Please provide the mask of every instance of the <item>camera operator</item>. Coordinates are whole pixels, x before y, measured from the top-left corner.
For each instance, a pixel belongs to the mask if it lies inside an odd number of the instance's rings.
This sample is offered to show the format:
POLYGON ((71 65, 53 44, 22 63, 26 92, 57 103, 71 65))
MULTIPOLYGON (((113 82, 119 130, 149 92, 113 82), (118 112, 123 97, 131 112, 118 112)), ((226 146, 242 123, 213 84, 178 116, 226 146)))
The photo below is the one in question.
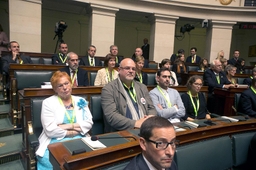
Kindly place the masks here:
POLYGON ((52 64, 57 65, 66 65, 67 56, 68 50, 68 45, 65 43, 63 42, 59 44, 59 53, 53 55, 52 58, 52 64))

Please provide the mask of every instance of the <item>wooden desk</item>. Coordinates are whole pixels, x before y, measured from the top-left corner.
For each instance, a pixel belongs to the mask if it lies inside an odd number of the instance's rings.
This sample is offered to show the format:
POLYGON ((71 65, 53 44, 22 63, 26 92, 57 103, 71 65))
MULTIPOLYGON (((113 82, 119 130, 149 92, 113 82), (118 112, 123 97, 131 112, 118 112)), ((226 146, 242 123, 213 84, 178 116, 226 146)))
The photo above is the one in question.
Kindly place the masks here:
MULTIPOLYGON (((94 151, 78 154, 72 156, 65 146, 61 143, 49 144, 48 148, 50 152, 50 160, 54 167, 54 169, 68 169, 67 167, 73 170, 80 169, 91 169, 102 168, 106 166, 112 165, 117 163, 123 161, 130 159, 141 152, 141 150, 138 141, 132 141, 126 143, 94 151)), ((207 139, 219 137, 225 135, 231 135, 235 133, 241 132, 256 131, 256 119, 248 119, 250 120, 240 122, 232 123, 226 123, 216 120, 217 125, 188 130, 183 132, 177 132, 177 139, 180 140, 181 145, 207 139)), ((134 135, 128 131, 115 132, 121 135, 134 135)))
POLYGON ((224 89, 216 88, 215 90, 214 88, 215 104, 215 111, 214 111, 216 114, 230 116, 235 116, 236 114, 234 110, 233 111, 232 106, 234 106, 234 101, 235 93, 242 93, 247 88, 236 88, 224 89))

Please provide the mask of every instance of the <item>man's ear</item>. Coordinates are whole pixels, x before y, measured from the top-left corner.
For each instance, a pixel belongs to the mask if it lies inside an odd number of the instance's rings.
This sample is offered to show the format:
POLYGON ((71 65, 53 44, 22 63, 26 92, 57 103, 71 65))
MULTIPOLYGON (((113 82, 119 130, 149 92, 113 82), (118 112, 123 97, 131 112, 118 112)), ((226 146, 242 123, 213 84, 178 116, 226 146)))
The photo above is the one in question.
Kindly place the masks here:
POLYGON ((140 147, 141 147, 143 151, 146 151, 146 144, 147 146, 145 139, 141 137, 140 136, 139 143, 140 143, 140 147))

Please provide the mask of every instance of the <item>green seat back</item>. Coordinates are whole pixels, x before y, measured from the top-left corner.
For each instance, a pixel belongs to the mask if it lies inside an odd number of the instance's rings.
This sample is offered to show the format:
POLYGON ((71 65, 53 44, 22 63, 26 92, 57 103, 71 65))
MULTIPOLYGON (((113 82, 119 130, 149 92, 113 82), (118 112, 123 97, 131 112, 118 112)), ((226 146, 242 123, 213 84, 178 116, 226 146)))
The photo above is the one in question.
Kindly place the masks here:
POLYGON ((182 146, 176 148, 176 151, 174 159, 177 165, 179 170, 222 170, 227 169, 232 167, 232 149, 231 140, 228 135, 223 137, 221 137, 198 142, 182 146))
POLYGON ((104 128, 103 111, 101 105, 101 95, 94 95, 90 97, 90 110, 92 114, 93 119, 93 123, 94 123, 92 128, 91 131, 92 135, 103 134, 104 132, 104 128))
POLYGON ((90 86, 94 86, 94 82, 97 74, 97 72, 90 72, 89 75, 90 86))

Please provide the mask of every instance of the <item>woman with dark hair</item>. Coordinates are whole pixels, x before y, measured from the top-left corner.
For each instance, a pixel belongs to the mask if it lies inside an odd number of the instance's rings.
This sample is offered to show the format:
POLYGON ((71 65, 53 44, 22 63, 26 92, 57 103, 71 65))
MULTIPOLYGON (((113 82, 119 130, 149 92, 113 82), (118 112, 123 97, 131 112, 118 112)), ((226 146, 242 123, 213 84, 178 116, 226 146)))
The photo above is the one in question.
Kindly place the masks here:
POLYGON ((237 65, 237 69, 236 73, 240 74, 244 74, 245 72, 245 60, 241 58, 240 59, 240 63, 241 64, 237 65))
POLYGON ((143 69, 145 59, 144 58, 143 56, 138 56, 135 58, 136 70, 136 74, 134 80, 139 81, 139 82, 144 84, 147 85, 147 82, 148 78, 146 73, 142 72, 142 67, 143 69))
POLYGON ((0 58, 1 56, 1 52, 3 51, 7 51, 8 49, 7 48, 9 41, 9 40, 5 32, 4 32, 2 27, 0 23, 0 58))
POLYGON ((85 136, 89 136, 88 132, 92 128, 93 122, 91 113, 88 107, 88 102, 84 98, 72 95, 71 78, 66 72, 56 71, 51 78, 51 84, 55 93, 56 94, 45 99, 42 104, 41 115, 41 121, 43 129, 41 134, 39 138, 39 147, 36 152, 37 158, 37 170, 43 170, 54 169, 49 160, 49 151, 47 148, 48 144, 79 138, 81 138, 85 136))
POLYGON ((181 85, 182 80, 181 77, 181 73, 186 73, 187 71, 187 69, 185 63, 185 58, 184 54, 180 54, 176 60, 172 68, 172 71, 176 73, 179 85, 180 83, 181 85))
POLYGON ((208 68, 208 60, 206 58, 202 58, 199 64, 199 70, 201 70, 203 72, 207 70, 208 68))
POLYGON ((159 65, 160 69, 163 68, 167 68, 169 69, 171 74, 170 81, 170 86, 177 86, 179 85, 177 79, 176 74, 172 71, 171 70, 171 61, 168 59, 163 59, 159 65))
POLYGON ((186 120, 191 121, 195 119, 209 119, 211 118, 209 113, 208 113, 206 100, 204 94, 200 92, 202 85, 203 87, 203 82, 202 77, 198 76, 199 75, 194 75, 189 78, 186 85, 189 91, 181 96, 184 106, 186 110, 186 114, 182 119, 186 120))
POLYGON ((99 70, 98 71, 95 80, 94 85, 97 86, 104 86, 118 77, 118 72, 114 69, 116 62, 116 56, 111 56, 113 55, 108 54, 105 59, 104 64, 105 67, 99 70))

